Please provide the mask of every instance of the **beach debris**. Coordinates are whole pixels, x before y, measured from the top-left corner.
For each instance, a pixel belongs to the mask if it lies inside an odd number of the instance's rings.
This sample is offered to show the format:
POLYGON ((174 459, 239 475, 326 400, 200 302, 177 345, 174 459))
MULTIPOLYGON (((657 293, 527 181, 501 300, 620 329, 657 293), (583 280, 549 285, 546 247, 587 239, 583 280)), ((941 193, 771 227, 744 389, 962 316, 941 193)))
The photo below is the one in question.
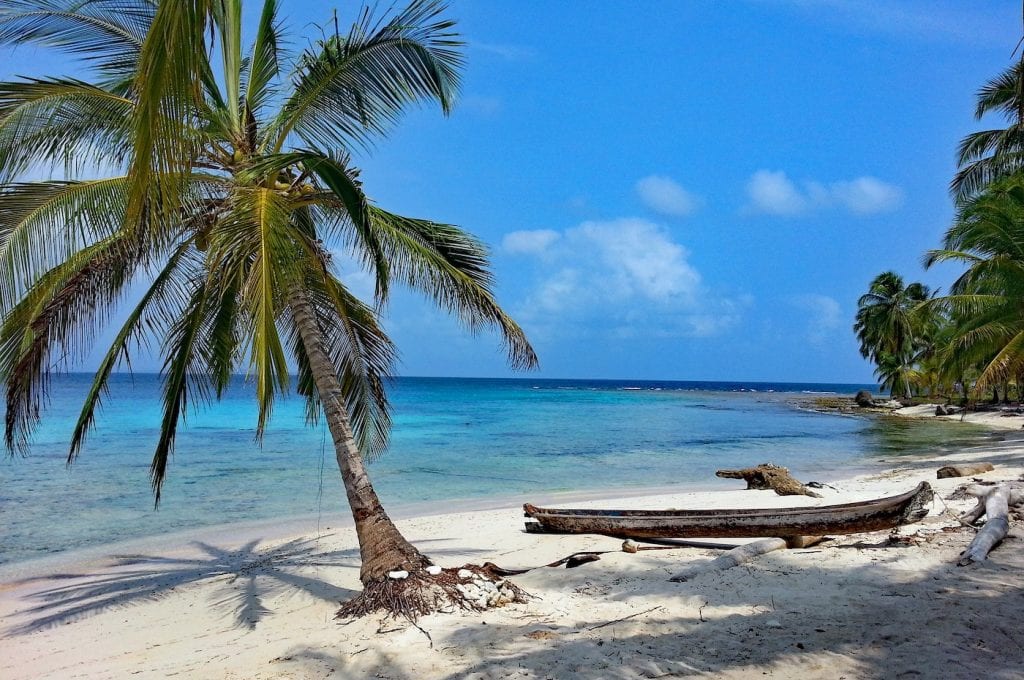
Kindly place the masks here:
POLYGON ((431 565, 426 567, 425 571, 432 576, 436 576, 442 574, 442 568, 437 565, 431 565))
POLYGON ((600 557, 598 553, 579 553, 566 559, 565 564, 565 568, 570 569, 575 568, 587 563, 600 560, 600 557))
POLYGON ((757 557, 766 553, 787 548, 787 540, 780 538, 765 538, 752 541, 735 548, 714 559, 690 565, 684 570, 672 576, 668 581, 677 582, 685 582, 705 573, 728 569, 748 562, 757 557))
POLYGON ((656 606, 649 609, 626 616, 589 627, 585 630, 592 631, 625 621, 659 610, 663 609, 663 606, 656 606))
POLYGON ((935 411, 935 416, 943 416, 954 415, 960 412, 962 409, 956 406, 940 404, 937 404, 935 411))
POLYGON ((1003 483, 992 486, 982 485, 974 485, 966 488, 966 493, 977 498, 978 502, 975 507, 960 517, 961 524, 971 525, 984 515, 987 519, 966 550, 961 555, 957 565, 964 566, 972 563, 985 561, 990 551, 1005 538, 1009 530, 1009 507, 1024 504, 1024 487, 1014 483, 1003 483))
POLYGON ((819 498, 824 496, 811 490, 792 476, 787 468, 768 463, 764 463, 755 467, 736 470, 718 470, 715 475, 722 478, 743 479, 747 482, 747 489, 755 489, 759 490, 772 489, 780 496, 793 495, 804 495, 819 498))
POLYGON ((397 570, 388 572, 387 576, 391 579, 399 580, 408 578, 410 572, 403 570, 397 570))
POLYGON ((787 546, 788 549, 801 549, 813 546, 825 540, 825 536, 792 536, 786 538, 787 546))
MULTIPOLYGON (((635 539, 627 539, 627 542, 637 543, 636 551, 673 549, 682 548, 697 548, 717 550, 728 550, 737 547, 737 544, 731 543, 723 543, 715 541, 708 541, 684 539, 659 538, 645 537, 638 537, 635 539), (639 545, 639 543, 654 544, 649 546, 645 545, 639 545)), ((624 552, 631 552, 626 547, 624 542, 623 549, 624 552)))
POLYGON ((995 467, 990 463, 974 463, 970 464, 966 464, 945 466, 937 470, 936 474, 938 479, 961 477, 966 477, 981 473, 993 471, 995 467))
POLYGON ((390 573, 406 573, 402 578, 385 577, 366 585, 361 596, 344 603, 336 615, 336 619, 349 619, 380 611, 388 615, 388 619, 404 618, 415 626, 418 617, 435 611, 452 612, 459 610, 480 611, 514 602, 526 602, 530 595, 510 581, 495 574, 486 566, 468 564, 458 568, 442 568, 439 574, 429 574, 425 569, 390 573))
MULTIPOLYGON (((470 575, 455 585, 456 590, 478 610, 504 606, 513 602, 521 601, 522 592, 509 581, 501 579, 496 580, 481 571, 471 571, 470 575)), ((465 569, 460 571, 470 571, 465 569)))
POLYGON ((635 540, 628 539, 623 542, 622 547, 622 551, 627 553, 634 554, 638 552, 639 546, 635 540))

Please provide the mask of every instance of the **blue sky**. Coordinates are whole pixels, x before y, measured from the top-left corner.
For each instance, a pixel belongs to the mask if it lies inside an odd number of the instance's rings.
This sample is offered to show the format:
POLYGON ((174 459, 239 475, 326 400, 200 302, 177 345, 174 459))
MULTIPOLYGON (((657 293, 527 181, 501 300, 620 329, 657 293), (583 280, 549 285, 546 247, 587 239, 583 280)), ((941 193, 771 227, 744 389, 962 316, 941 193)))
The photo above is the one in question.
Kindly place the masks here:
MULTIPOLYGON (((467 69, 460 105, 449 119, 429 107, 412 113, 370 153, 357 154, 368 193, 391 210, 461 225, 478 235, 492 250, 499 301, 522 323, 539 353, 543 377, 575 377, 868 382, 872 368, 859 357, 851 328, 857 298, 874 275, 889 268, 935 286, 948 286, 956 269, 921 270, 922 252, 936 246, 953 213, 947 191, 957 140, 980 125, 973 120, 974 91, 1008 64, 1022 28, 1018 2, 884 2, 873 0, 618 3, 453 1, 451 10, 466 41, 467 69)), ((398 294, 387 312, 387 325, 403 354, 403 375, 509 376, 494 335, 470 336, 416 295, 398 294)), ((285 3, 294 43, 328 19, 336 2, 285 3)), ((20 48, 4 66, 5 76, 71 72, 71 63, 20 48)), ((350 265, 346 277, 357 291, 368 290, 366 276, 350 265)), ((342 21, 354 4, 339 6, 342 21)))

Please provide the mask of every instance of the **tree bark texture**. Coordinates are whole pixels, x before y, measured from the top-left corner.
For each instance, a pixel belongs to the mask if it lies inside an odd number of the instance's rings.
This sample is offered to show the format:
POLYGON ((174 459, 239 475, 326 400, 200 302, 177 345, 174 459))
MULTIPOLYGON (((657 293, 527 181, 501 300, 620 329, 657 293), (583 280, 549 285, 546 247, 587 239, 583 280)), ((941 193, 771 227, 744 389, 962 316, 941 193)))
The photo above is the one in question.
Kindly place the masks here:
POLYGON ((355 525, 361 556, 360 578, 364 585, 372 581, 386 578, 388 572, 402 570, 411 572, 428 566, 432 563, 403 537, 385 511, 369 479, 362 456, 354 437, 337 370, 325 349, 323 335, 311 304, 300 292, 292 292, 289 298, 289 306, 303 342, 334 446, 336 458, 355 525))

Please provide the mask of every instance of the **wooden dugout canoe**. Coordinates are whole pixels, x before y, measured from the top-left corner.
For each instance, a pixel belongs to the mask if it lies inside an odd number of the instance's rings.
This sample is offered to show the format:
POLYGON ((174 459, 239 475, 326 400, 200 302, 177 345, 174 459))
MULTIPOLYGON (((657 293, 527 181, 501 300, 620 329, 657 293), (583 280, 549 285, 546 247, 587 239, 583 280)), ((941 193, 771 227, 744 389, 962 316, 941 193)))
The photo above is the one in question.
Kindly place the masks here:
POLYGON ((524 504, 525 516, 534 520, 526 523, 526 531, 533 533, 592 533, 624 538, 735 538, 817 536, 886 530, 918 521, 926 515, 934 493, 927 482, 922 482, 913 490, 898 496, 852 503, 800 508, 678 510, 608 510, 539 508, 530 504, 524 504))

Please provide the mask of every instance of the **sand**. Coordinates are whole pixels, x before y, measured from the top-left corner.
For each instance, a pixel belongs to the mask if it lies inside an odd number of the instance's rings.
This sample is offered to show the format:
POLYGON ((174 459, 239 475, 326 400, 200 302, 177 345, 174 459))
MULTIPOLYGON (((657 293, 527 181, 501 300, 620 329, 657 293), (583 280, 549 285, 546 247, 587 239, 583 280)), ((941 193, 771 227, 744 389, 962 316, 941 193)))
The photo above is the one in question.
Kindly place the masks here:
POLYGON ((1016 406, 993 407, 989 410, 981 411, 974 411, 946 416, 935 416, 935 404, 925 404, 917 406, 911 406, 892 410, 892 415, 915 418, 935 418, 952 422, 962 422, 977 425, 992 430, 1024 430, 1024 409, 1016 406))
MULTIPOLYGON (((773 552, 746 566, 704 575, 683 584, 666 579, 687 564, 712 558, 720 551, 694 548, 623 553, 618 540, 597 536, 541 536, 523 533, 519 507, 408 518, 399 522, 402 531, 442 566, 491 561, 508 568, 541 565, 581 550, 612 551, 576 569, 541 568, 513 579, 534 599, 487 612, 428 616, 414 625, 372 617, 344 624, 332 619, 338 603, 358 590, 358 555, 351 527, 306 526, 223 528, 189 544, 180 539, 149 543, 132 556, 71 556, 42 568, 33 578, 0 584, 0 678, 29 678, 660 678, 688 676, 726 678, 1024 678, 1024 632, 1019 624, 1024 604, 1024 551, 1019 524, 986 563, 960 569, 954 562, 974 533, 954 519, 971 501, 937 500, 924 522, 901 529, 896 543, 885 532, 839 537, 810 549, 773 552)), ((779 497, 768 491, 712 491, 588 501, 580 505, 638 507, 757 507, 826 504, 893 495, 927 479, 943 499, 964 480, 935 480, 936 468, 959 461, 991 461, 997 468, 984 479, 1015 479, 1024 472, 1024 440, 1014 439, 882 473, 835 481, 823 499, 779 497)))

